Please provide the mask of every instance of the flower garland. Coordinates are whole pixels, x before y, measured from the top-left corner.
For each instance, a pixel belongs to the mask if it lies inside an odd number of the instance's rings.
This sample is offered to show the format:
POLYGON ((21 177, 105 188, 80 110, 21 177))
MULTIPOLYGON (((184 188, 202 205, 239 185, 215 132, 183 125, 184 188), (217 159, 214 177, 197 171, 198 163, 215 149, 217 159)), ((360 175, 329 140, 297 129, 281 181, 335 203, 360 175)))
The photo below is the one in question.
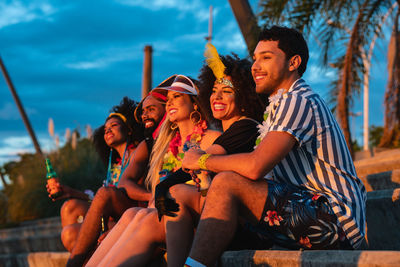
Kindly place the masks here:
POLYGON ((269 97, 269 104, 266 109, 263 116, 263 123, 257 126, 259 128, 258 133, 259 131, 259 135, 257 139, 255 144, 254 149, 259 145, 268 132, 271 124, 270 114, 271 114, 273 107, 275 107, 280 99, 281 99, 284 91, 284 89, 279 89, 276 94, 273 95, 269 97))
POLYGON ((205 120, 203 120, 196 124, 192 133, 186 137, 186 139, 182 149, 184 151, 179 154, 179 148, 182 143, 182 139, 179 131, 177 131, 175 137, 170 141, 168 150, 164 157, 163 162, 162 169, 159 173, 160 177, 160 182, 167 178, 168 173, 172 171, 176 171, 177 169, 181 168, 182 164, 182 160, 184 156, 184 152, 185 152, 192 148, 199 148, 204 133, 207 128, 207 124, 205 120))

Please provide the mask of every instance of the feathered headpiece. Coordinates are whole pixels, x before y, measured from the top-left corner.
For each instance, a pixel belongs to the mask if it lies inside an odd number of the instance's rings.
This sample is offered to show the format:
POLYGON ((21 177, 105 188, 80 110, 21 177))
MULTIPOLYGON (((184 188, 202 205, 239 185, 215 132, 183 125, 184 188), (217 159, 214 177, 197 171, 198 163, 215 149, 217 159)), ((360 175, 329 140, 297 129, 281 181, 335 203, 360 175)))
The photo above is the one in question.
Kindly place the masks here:
POLYGON ((206 60, 207 65, 210 67, 213 72, 213 73, 216 78, 216 82, 219 83, 226 85, 233 88, 233 86, 232 82, 227 79, 224 78, 225 74, 224 73, 226 67, 224 65, 220 58, 218 53, 216 49, 211 43, 207 43, 206 45, 206 49, 204 53, 206 60))

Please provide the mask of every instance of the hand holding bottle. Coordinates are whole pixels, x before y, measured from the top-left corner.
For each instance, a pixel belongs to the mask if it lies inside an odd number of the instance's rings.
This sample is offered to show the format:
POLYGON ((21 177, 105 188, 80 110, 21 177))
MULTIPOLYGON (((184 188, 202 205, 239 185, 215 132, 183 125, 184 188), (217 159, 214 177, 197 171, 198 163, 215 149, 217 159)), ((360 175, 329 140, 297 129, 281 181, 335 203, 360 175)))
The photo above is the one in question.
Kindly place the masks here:
POLYGON ((62 190, 60 186, 59 181, 57 174, 54 170, 50 161, 47 157, 45 161, 47 173, 46 174, 47 182, 46 189, 47 187, 49 193, 49 197, 55 200, 62 195, 62 190))

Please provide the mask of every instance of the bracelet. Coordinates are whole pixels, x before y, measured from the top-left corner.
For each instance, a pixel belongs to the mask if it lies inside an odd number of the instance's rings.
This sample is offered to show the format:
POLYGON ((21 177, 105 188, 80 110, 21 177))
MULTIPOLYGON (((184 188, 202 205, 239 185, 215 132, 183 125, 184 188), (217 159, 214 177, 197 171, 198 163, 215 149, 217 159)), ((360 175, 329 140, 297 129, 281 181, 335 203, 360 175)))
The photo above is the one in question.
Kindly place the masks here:
POLYGON ((88 189, 87 188, 84 192, 87 196, 89 200, 90 203, 93 199, 94 197, 94 192, 92 190, 88 189))
POLYGON ((212 155, 210 154, 203 154, 198 160, 198 164, 200 168, 200 169, 205 170, 207 170, 206 163, 207 159, 212 155))

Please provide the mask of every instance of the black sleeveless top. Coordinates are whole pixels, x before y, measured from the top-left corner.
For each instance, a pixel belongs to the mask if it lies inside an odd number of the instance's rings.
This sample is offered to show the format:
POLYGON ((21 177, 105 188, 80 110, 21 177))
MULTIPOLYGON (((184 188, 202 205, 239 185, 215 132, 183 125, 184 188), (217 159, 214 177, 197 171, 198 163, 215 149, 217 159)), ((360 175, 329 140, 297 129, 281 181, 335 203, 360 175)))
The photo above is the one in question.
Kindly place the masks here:
POLYGON ((252 119, 242 119, 235 122, 220 136, 213 143, 222 146, 226 150, 227 154, 243 153, 250 152, 254 150, 255 143, 258 136, 259 135, 257 125, 259 123, 252 119))

